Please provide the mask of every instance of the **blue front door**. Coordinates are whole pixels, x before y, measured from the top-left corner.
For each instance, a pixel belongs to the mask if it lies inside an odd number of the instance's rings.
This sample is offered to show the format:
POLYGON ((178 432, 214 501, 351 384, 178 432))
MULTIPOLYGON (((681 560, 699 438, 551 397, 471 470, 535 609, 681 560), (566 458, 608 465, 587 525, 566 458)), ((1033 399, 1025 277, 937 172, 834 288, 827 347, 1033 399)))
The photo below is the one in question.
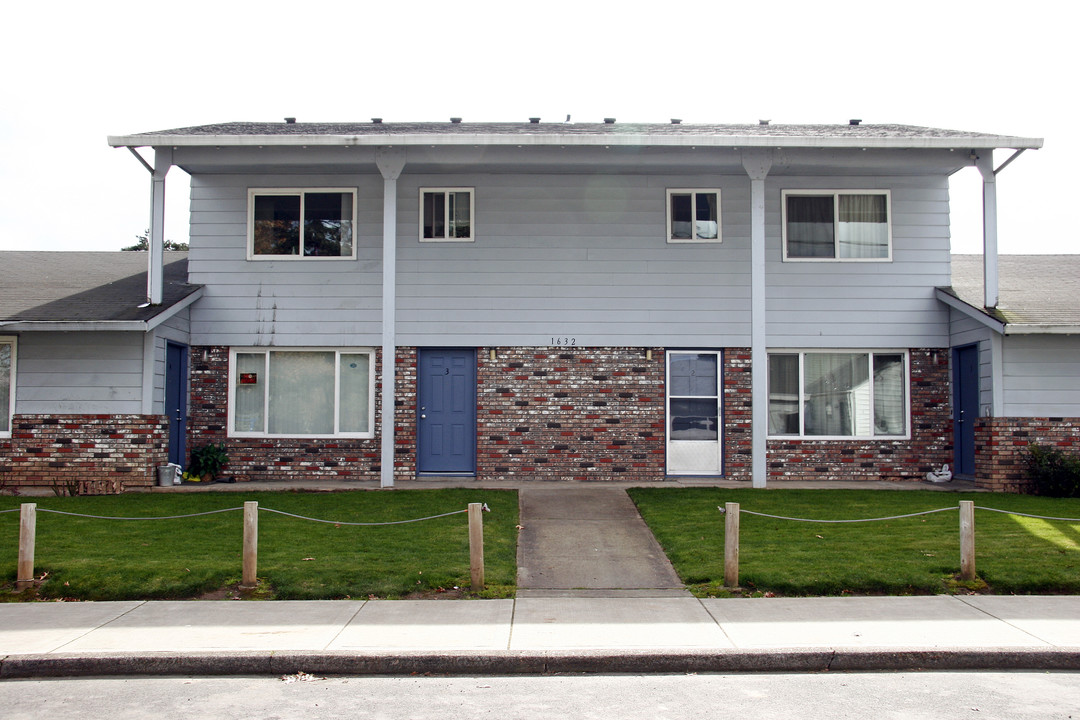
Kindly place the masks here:
POLYGON ((979 414, 979 383, 978 346, 973 345, 953 349, 953 397, 954 419, 955 475, 973 475, 975 471, 975 424, 979 414))
POLYGON ((188 353, 187 347, 169 342, 166 342, 165 412, 168 419, 169 434, 168 447, 168 461, 174 464, 185 466, 187 397, 188 353))
POLYGON ((474 349, 418 349, 417 445, 417 472, 427 474, 475 474, 476 466, 476 355, 474 349))

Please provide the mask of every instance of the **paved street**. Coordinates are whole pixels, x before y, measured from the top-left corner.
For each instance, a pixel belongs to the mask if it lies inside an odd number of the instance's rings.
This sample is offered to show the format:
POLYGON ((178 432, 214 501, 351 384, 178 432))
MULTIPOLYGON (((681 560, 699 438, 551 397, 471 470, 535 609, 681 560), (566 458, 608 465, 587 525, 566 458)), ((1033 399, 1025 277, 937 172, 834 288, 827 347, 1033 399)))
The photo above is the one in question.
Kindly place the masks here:
POLYGON ((36 720, 42 717, 181 720, 192 718, 391 718, 490 717, 505 720, 563 717, 625 720, 702 717, 780 717, 794 719, 895 719, 908 718, 1012 720, 1080 717, 1080 675, 1073 673, 983 673, 773 674, 631 676, 326 678, 303 681, 296 677, 93 679, 14 681, 0 683, 0 707, 5 720, 36 720))

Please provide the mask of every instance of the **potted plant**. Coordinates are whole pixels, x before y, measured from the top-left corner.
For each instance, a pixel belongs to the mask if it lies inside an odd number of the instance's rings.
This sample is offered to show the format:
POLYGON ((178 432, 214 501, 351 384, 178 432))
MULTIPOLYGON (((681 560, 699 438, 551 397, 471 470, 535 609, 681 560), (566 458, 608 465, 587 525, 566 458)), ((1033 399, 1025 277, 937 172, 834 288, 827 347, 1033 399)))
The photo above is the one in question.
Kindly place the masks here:
POLYGON ((192 450, 189 466, 185 476, 193 481, 213 482, 228 461, 225 442, 217 443, 210 443, 192 450))

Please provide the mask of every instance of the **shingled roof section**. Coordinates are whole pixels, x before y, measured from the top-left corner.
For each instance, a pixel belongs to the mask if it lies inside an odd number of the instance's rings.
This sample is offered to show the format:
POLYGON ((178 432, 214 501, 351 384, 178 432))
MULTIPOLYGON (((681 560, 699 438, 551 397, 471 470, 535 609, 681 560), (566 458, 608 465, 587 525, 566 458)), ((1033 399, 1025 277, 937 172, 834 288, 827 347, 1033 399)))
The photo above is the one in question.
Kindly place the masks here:
POLYGON ((769 145, 788 146, 870 146, 982 148, 993 147, 1036 148, 1043 146, 1041 139, 893 124, 844 124, 840 125, 794 124, 585 123, 384 122, 351 123, 228 122, 109 137, 110 144, 116 146, 227 144, 236 145, 261 140, 269 144, 287 144, 292 140, 318 140, 322 144, 395 144, 414 138, 425 138, 430 142, 454 142, 455 137, 472 142, 486 141, 495 144, 519 141, 531 144, 550 138, 551 142, 568 141, 667 145, 698 141, 737 146, 769 145))
POLYGON ((147 306, 147 252, 74 252, 0 251, 0 328, 20 323, 149 323, 199 292, 202 286, 187 283, 187 252, 165 252, 163 303, 156 306, 147 306))
MULTIPOLYGON (((1080 255, 998 255, 999 284, 999 303, 993 316, 1012 326, 1059 328, 1075 327, 1080 332, 1080 255)), ((983 311, 983 259, 981 255, 952 255, 952 294, 973 308, 983 311)))

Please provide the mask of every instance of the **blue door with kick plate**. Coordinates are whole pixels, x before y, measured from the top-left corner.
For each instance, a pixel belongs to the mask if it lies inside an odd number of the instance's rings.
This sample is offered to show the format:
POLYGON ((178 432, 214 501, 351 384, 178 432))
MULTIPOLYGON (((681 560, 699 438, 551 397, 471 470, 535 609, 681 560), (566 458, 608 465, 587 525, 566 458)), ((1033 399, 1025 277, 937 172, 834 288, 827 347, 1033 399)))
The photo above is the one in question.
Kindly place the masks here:
POLYGON ((418 352, 417 440, 417 472, 423 474, 440 474, 473 475, 476 470, 476 354, 474 349, 428 349, 420 348, 418 352))

